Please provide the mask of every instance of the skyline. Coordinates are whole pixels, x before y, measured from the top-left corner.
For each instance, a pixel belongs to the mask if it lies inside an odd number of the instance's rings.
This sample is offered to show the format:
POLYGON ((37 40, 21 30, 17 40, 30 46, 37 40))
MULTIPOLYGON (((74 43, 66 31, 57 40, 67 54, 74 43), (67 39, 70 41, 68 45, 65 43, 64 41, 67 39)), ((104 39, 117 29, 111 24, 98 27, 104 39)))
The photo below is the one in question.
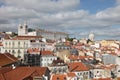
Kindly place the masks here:
POLYGON ((67 32, 67 33, 71 34, 75 37, 80 38, 86 38, 90 32, 94 32, 95 34, 95 39, 116 39, 120 40, 119 35, 120 37, 120 19, 119 21, 120 15, 120 0, 90 0, 92 1, 86 0, 69 0, 69 3, 68 0, 35 0, 33 1, 25 0, 21 2, 20 0, 0 0, 0 30, 7 31, 16 31, 19 24, 19 23, 23 23, 22 24, 26 21, 31 28, 36 28, 34 29, 40 28, 48 30, 59 31, 67 32))

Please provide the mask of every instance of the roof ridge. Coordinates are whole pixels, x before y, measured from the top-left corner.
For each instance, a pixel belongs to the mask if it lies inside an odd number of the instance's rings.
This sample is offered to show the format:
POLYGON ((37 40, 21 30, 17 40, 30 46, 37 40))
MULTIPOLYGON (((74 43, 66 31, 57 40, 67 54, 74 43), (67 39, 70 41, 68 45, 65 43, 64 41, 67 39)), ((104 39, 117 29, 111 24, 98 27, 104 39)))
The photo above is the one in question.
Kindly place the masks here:
POLYGON ((6 57, 13 61, 15 61, 15 60, 8 56, 9 55, 4 54, 6 57))

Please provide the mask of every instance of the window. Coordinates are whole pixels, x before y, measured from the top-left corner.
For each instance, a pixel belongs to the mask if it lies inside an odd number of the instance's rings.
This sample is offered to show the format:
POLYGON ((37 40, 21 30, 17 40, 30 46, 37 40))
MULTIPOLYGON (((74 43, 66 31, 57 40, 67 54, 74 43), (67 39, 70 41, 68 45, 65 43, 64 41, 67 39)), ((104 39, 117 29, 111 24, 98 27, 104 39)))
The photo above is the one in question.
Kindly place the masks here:
POLYGON ((7 42, 5 44, 7 47, 7 42))
POLYGON ((86 75, 88 75, 88 72, 86 72, 86 75))
POLYGON ((16 51, 12 50, 12 53, 15 54, 15 52, 16 51))
POLYGON ((20 26, 21 29, 24 27, 20 26))
POLYGON ((16 57, 21 58, 21 56, 19 55, 16 57))
POLYGON ((18 53, 21 53, 20 49, 19 51, 18 49, 18 53))
POLYGON ((43 61, 43 59, 40 60, 43 61))
POLYGON ((96 72, 99 73, 99 71, 96 72))
POLYGON ((4 51, 7 52, 7 50, 4 51))
POLYGON ((120 70, 117 71, 120 72, 120 70))
POLYGON ((20 42, 18 42, 18 45, 20 45, 20 42))

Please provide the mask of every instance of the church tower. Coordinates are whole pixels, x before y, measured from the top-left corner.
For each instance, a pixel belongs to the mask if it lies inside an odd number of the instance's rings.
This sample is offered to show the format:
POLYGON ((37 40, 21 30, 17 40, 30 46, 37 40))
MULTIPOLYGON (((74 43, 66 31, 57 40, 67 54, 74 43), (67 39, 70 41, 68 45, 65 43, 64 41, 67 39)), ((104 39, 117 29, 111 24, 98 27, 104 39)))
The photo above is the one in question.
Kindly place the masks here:
POLYGON ((26 23, 22 26, 23 25, 19 24, 18 29, 18 36, 27 36, 28 32, 28 27, 26 23))

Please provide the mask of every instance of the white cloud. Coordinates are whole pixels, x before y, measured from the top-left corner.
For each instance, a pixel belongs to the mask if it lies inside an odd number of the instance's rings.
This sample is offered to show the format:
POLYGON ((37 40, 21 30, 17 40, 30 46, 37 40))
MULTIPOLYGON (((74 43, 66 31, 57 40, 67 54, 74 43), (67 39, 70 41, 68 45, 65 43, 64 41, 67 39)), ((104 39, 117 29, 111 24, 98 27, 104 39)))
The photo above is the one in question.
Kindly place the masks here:
POLYGON ((22 19, 23 20, 25 20, 29 18, 31 18, 35 17, 33 18, 37 17, 37 13, 36 12, 32 10, 28 10, 24 8, 22 9, 17 8, 9 6, 10 7, 2 6, 4 7, 0 7, 0 23, 3 23, 4 20, 4 23, 7 23, 13 24, 12 21, 17 21, 18 19, 18 21, 22 19), (12 23, 10 23, 10 22, 11 22, 12 23))
MULTIPOLYGON (((117 34, 114 28, 110 28, 111 26, 118 25, 120 24, 120 6, 119 4, 115 6, 96 13, 97 14, 90 14, 88 11, 75 9, 80 5, 80 0, 30 0, 22 0, 24 1, 18 0, 3 0, 2 3, 4 3, 2 7, 0 7, 0 28, 4 29, 4 27, 8 29, 9 26, 11 30, 17 28, 18 23, 20 23, 26 21, 31 25, 40 27, 48 29, 55 30, 67 31, 73 34, 84 35, 88 35, 89 31, 94 30, 97 35, 115 36, 119 35, 120 29, 117 30, 117 34), (116 34, 114 35, 111 33, 110 32, 113 32, 116 34), (104 30, 101 30, 102 29, 104 30), (108 30, 109 28, 109 31, 108 30)), ((117 4, 118 3, 120 2, 120 0, 117 0, 117 4)))
POLYGON ((17 7, 22 8, 32 9, 42 12, 56 12, 60 11, 69 10, 74 8, 78 5, 80 4, 80 0, 30 0, 32 1, 28 0, 22 0, 24 1, 18 0, 6 0, 5 4, 8 5, 17 7))
POLYGON ((116 0, 116 2, 119 6, 120 3, 120 0, 116 0))

